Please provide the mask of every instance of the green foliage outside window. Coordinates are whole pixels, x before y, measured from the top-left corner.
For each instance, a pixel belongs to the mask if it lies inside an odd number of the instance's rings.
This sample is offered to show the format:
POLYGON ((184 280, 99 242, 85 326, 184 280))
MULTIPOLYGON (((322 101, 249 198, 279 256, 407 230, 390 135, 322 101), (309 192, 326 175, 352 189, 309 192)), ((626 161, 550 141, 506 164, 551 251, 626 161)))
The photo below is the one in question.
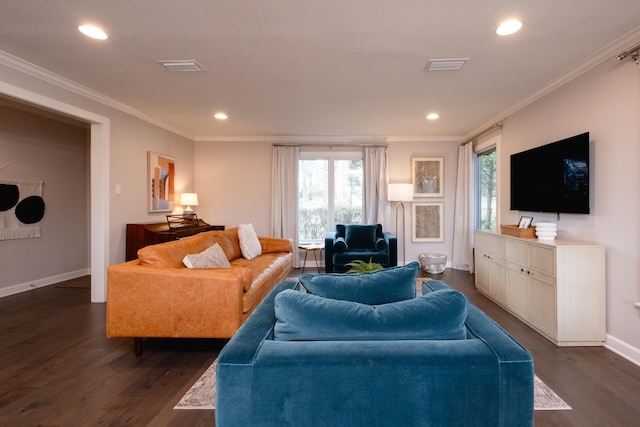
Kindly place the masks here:
POLYGON ((479 204, 479 229, 496 229, 496 152, 494 148, 493 150, 482 153, 478 155, 479 204))

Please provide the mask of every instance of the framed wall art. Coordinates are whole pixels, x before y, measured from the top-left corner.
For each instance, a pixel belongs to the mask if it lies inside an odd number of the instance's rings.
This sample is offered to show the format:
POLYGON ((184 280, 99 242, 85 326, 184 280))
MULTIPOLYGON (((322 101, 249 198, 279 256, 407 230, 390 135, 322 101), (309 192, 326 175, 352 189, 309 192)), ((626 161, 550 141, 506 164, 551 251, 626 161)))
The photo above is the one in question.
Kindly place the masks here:
POLYGON ((424 202, 412 203, 412 242, 444 242, 444 237, 443 202, 434 202, 430 203, 424 202))
POLYGON ((175 158, 169 156, 149 151, 147 164, 148 172, 148 180, 147 184, 148 194, 148 212, 173 212, 174 203, 175 158))
POLYGON ((414 197, 444 197, 443 177, 444 157, 411 157, 411 164, 412 182, 414 193, 414 197))

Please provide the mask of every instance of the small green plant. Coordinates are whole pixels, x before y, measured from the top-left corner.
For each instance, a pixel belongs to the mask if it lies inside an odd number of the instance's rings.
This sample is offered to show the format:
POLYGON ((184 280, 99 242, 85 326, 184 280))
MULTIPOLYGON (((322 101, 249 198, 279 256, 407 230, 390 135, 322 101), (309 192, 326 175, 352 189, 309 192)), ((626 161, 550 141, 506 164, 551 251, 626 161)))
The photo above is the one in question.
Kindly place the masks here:
POLYGON ((381 264, 372 262, 372 258, 371 257, 368 263, 364 261, 360 260, 356 260, 348 263, 345 265, 351 267, 345 273, 358 274, 365 273, 384 269, 381 264))

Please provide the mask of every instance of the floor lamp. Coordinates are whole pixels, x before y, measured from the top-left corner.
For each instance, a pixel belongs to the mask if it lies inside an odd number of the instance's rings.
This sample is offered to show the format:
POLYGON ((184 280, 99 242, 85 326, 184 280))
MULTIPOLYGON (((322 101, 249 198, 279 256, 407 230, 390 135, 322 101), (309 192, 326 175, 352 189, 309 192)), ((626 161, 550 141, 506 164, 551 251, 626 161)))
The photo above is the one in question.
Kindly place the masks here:
POLYGON ((403 251, 402 265, 405 265, 406 251, 406 244, 405 237, 406 239, 405 226, 405 211, 404 202, 409 202, 413 200, 413 185, 409 183, 397 183, 388 185, 388 200, 397 202, 395 214, 396 214, 396 236, 400 239, 400 235, 398 231, 398 218, 399 208, 402 207, 402 236, 401 234, 403 251))

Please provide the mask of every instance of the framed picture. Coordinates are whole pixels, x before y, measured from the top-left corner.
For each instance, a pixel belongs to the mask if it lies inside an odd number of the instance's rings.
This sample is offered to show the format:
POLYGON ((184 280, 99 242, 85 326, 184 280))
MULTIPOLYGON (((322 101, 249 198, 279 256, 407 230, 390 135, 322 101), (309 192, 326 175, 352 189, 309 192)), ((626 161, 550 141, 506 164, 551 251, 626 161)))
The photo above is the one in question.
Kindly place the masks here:
POLYGON ((520 228, 528 228, 530 227, 532 223, 533 217, 525 216, 521 216, 519 221, 518 226, 520 228))
POLYGON ((443 177, 444 157, 411 157, 411 163, 412 183, 414 191, 414 197, 444 197, 443 177))
POLYGON ((412 203, 412 242, 444 242, 444 223, 443 202, 434 202, 432 203, 412 203))
POLYGON ((148 151, 147 161, 148 175, 147 190, 148 188, 148 212, 169 212, 173 211, 174 203, 175 159, 172 157, 148 151))

